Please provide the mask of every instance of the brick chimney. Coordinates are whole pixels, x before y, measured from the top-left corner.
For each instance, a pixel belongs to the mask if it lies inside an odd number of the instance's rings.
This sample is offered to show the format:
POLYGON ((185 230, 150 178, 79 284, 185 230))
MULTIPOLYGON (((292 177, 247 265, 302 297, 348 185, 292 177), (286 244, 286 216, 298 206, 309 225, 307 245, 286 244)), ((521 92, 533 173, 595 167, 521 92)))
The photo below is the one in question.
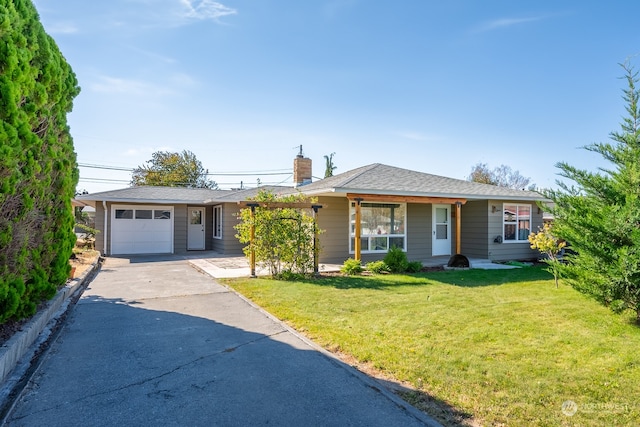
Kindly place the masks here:
POLYGON ((297 187, 307 184, 311 183, 312 179, 312 160, 303 156, 302 150, 302 146, 300 146, 300 152, 294 160, 293 178, 294 182, 294 186, 297 187))

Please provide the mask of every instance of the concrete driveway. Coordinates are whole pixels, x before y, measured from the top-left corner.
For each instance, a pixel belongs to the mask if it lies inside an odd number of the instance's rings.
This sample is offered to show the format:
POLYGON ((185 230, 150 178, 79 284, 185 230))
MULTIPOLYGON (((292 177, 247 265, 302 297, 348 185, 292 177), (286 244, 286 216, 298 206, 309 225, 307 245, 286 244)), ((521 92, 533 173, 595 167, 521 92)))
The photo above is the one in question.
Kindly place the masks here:
POLYGON ((406 406, 347 365, 324 354, 229 290, 176 257, 154 258, 109 258, 78 302, 6 421, 8 426, 145 426, 149 425, 230 426, 244 425, 305 426, 399 426, 438 425, 412 407, 406 406))

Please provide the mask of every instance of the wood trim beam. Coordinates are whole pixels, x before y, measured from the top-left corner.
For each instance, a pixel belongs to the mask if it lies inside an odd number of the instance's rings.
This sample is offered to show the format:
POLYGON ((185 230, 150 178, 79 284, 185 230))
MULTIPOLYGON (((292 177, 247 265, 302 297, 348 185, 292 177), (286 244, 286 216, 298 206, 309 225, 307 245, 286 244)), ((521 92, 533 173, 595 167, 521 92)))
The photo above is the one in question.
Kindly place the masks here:
POLYGON ((361 205, 360 207, 361 200, 355 198, 355 222, 354 227, 355 225, 354 242, 354 259, 361 262, 361 249, 362 251, 361 244, 361 205))
POLYGON ((239 201, 238 204, 241 208, 254 207, 258 207, 270 209, 282 209, 286 208, 307 209, 314 209, 327 207, 327 205, 315 203, 311 203, 301 202, 300 203, 294 202, 289 203, 285 202, 268 202, 246 201, 239 201))
POLYGON ((363 201, 380 202, 422 203, 425 204, 453 204, 457 203, 466 204, 467 200, 463 198, 428 197, 422 196, 406 196, 384 195, 347 193, 347 197, 351 202, 359 199, 363 201))

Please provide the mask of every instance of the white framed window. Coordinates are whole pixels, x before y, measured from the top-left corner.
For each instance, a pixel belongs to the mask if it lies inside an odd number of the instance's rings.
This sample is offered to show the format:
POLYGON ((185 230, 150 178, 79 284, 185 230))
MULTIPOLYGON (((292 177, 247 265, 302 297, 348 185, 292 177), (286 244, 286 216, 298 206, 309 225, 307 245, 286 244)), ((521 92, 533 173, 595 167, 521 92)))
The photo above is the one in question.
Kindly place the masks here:
POLYGON ((153 219, 153 210, 151 209, 136 209, 135 212, 135 218, 138 219, 153 219))
MULTIPOLYGON (((406 251, 406 204, 402 203, 377 203, 361 202, 360 208, 361 214, 361 253, 381 253, 386 252, 393 247, 398 247, 406 251)), ((352 201, 350 209, 350 239, 349 250, 353 253, 355 245, 355 202, 352 201)))
POLYGON ((171 219, 171 211, 167 210, 154 210, 154 219, 171 219))
POLYGON ((503 206, 503 242, 527 242, 531 229, 531 205, 527 204, 509 204, 505 203, 503 206))
POLYGON ((218 205, 213 207, 213 238, 222 239, 222 205, 218 205))

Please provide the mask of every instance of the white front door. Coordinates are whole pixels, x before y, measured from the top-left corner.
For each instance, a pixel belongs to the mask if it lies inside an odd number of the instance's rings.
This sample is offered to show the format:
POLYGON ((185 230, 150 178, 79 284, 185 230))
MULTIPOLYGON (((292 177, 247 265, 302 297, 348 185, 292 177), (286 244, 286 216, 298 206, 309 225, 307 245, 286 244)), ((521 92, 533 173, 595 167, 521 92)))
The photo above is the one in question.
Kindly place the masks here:
POLYGON ((205 212, 204 208, 189 208, 188 217, 189 215, 188 236, 188 250, 205 250, 205 212))
POLYGON ((433 217, 432 226, 432 256, 451 255, 451 205, 438 205, 434 204, 433 206, 432 219, 433 217))

